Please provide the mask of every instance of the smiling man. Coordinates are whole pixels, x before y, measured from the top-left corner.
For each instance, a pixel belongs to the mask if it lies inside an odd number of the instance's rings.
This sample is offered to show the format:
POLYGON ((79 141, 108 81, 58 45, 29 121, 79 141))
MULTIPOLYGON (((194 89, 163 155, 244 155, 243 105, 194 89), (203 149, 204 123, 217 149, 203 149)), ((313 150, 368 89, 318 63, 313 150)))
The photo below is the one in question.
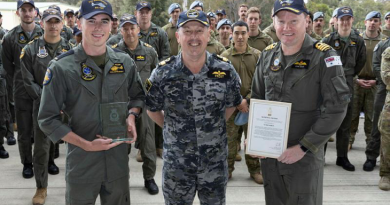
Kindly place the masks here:
POLYGON ((18 142, 20 158, 23 165, 23 178, 30 178, 34 177, 32 155, 32 146, 31 139, 33 135, 33 99, 28 94, 25 88, 20 67, 20 61, 19 57, 22 49, 27 43, 36 38, 39 38, 43 33, 41 27, 35 24, 34 20, 36 13, 34 2, 31 0, 19 0, 17 3, 17 14, 20 18, 21 24, 9 31, 3 38, 3 53, 2 57, 4 70, 7 72, 7 84, 13 88, 13 93, 8 95, 13 96, 15 106, 16 122, 18 126, 18 142))
POLYGON ((292 103, 287 148, 279 158, 261 158, 261 164, 264 181, 265 200, 267 205, 321 205, 323 192, 324 145, 339 126, 345 116, 349 92, 342 69, 340 58, 330 46, 322 43, 316 43, 309 35, 305 33, 307 24, 308 12, 303 0, 285 1, 276 0, 274 6, 275 12, 273 18, 276 33, 280 41, 269 46, 263 51, 257 65, 252 86, 252 98, 266 100, 292 103))
POLYGON ((228 178, 227 157, 226 121, 241 102, 240 87, 240 80, 232 65, 220 57, 211 54, 206 51, 207 43, 210 39, 209 26, 205 12, 194 10, 189 10, 180 14, 176 36, 183 50, 180 54, 160 63, 146 82, 147 97, 146 102, 149 116, 163 129, 164 144, 163 161, 163 191, 165 203, 171 205, 192 204, 197 192, 201 204, 226 204, 226 187, 228 178))
POLYGON ((125 143, 133 143, 137 138, 135 120, 138 116, 143 105, 145 95, 134 63, 129 56, 121 51, 112 49, 106 45, 112 22, 112 7, 106 0, 84 0, 81 5, 78 24, 83 34, 83 40, 77 47, 57 57, 49 64, 44 81, 40 107, 38 115, 38 122, 41 129, 54 143, 61 139, 67 142, 66 191, 66 204, 95 204, 96 198, 100 195, 100 204, 105 205, 130 205, 128 154, 128 145, 121 142, 113 142, 113 138, 133 138, 125 143), (62 124, 60 110, 71 118, 69 124, 62 124))
POLYGON ((20 60, 21 62, 21 69, 25 87, 27 92, 34 101, 33 109, 34 139, 34 143, 33 160, 37 190, 35 195, 32 200, 34 205, 44 205, 47 194, 48 180, 48 169, 51 174, 58 174, 59 170, 53 161, 49 163, 49 154, 51 143, 50 139, 46 136, 43 133, 39 128, 37 120, 38 113, 40 102, 40 98, 45 75, 49 62, 57 56, 71 49, 72 47, 65 39, 61 38, 60 34, 63 27, 61 13, 55 9, 48 9, 43 12, 41 25, 45 32, 43 36, 31 42, 23 48, 20 60))

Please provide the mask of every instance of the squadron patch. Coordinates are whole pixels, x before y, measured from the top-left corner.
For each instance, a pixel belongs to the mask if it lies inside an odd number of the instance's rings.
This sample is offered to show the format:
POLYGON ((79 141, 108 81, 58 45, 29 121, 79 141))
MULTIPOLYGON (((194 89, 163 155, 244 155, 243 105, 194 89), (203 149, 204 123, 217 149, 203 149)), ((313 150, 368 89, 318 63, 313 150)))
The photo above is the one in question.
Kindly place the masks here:
POLYGON ((122 63, 116 63, 110 68, 109 73, 112 74, 124 73, 125 71, 125 70, 122 63))
POLYGON ((27 43, 27 39, 24 33, 20 33, 19 36, 18 42, 22 44, 23 44, 27 43))
POLYGON ((43 83, 43 86, 45 86, 49 84, 51 80, 53 75, 52 74, 51 68, 49 67, 46 72, 43 83))
POLYGON ((325 62, 327 67, 331 67, 339 65, 342 66, 342 62, 340 56, 331 56, 329 57, 324 59, 325 62))
POLYGON ((93 69, 89 68, 85 63, 82 63, 81 66, 81 74, 82 72, 81 78, 86 81, 91 81, 95 79, 97 75, 94 73, 93 69))
POLYGON ((294 68, 301 69, 308 69, 309 67, 310 60, 301 60, 296 62, 290 67, 294 68))
POLYGON ((39 46, 39 50, 37 56, 40 58, 44 58, 48 56, 48 53, 45 47, 46 46, 39 46))
POLYGON ((279 70, 280 70, 281 66, 280 67, 280 62, 279 58, 276 58, 273 63, 273 65, 271 65, 270 69, 275 72, 279 70))
POLYGON ((147 92, 147 94, 150 90, 152 86, 152 84, 150 80, 148 78, 145 82, 145 88, 147 92))
POLYGON ((224 79, 230 79, 230 71, 218 69, 210 69, 207 73, 207 74, 209 78, 224 79))
POLYGON ((341 48, 340 43, 340 41, 339 40, 335 40, 334 49, 336 49, 337 50, 341 48))
POLYGON ((135 57, 135 61, 145 61, 146 60, 146 56, 144 55, 136 55, 135 57))
POLYGON ((22 59, 24 57, 25 53, 25 48, 23 48, 20 55, 20 59, 22 59))

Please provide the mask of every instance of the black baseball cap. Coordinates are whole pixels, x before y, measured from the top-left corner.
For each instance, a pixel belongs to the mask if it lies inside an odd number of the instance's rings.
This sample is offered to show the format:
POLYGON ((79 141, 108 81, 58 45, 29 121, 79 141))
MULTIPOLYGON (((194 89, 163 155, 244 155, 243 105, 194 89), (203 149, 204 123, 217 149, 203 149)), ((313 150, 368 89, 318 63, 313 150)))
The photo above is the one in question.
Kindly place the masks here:
POLYGON ((123 14, 120 20, 120 26, 121 28, 124 24, 129 23, 133 24, 134 25, 138 25, 136 17, 133 15, 129 14, 125 13, 127 14, 123 14))
POLYGON ((344 16, 349 16, 353 17, 353 10, 349 7, 340 7, 337 12, 337 18, 342 18, 344 16))
POLYGON ((66 9, 64 12, 65 17, 68 13, 72 13, 74 16, 75 14, 74 10, 70 9, 66 9))
POLYGON ((217 16, 219 14, 226 15, 226 13, 224 9, 220 9, 216 11, 217 16))
POLYGON ((148 8, 150 10, 152 9, 151 4, 149 2, 143 1, 138 3, 137 2, 136 9, 138 11, 139 11, 144 8, 148 8))
POLYGON ((18 9, 25 4, 29 4, 33 6, 35 9, 35 5, 33 0, 18 0, 17 3, 17 9, 18 9))
POLYGON ((113 19, 112 12, 112 7, 110 3, 108 1, 104 0, 94 0, 91 4, 91 1, 89 0, 83 0, 82 4, 81 5, 79 14, 79 18, 83 17, 85 19, 89 19, 98 14, 106 14, 112 19, 113 19))
POLYGON ((208 27, 209 27, 209 23, 208 23, 206 14, 203 12, 192 9, 181 13, 178 20, 177 27, 178 28, 182 27, 184 24, 190 21, 197 21, 208 27))
POLYGON ((216 14, 212 12, 208 12, 207 15, 208 18, 216 18, 216 14))
POLYGON ((76 36, 77 36, 83 32, 77 28, 79 27, 75 26, 73 29, 73 35, 76 36))
POLYGON ((272 16, 275 16, 279 11, 286 10, 294 13, 299 15, 300 14, 303 12, 308 14, 309 13, 303 0, 276 0, 274 4, 274 12, 272 16))
POLYGON ((42 19, 44 22, 48 21, 52 18, 56 18, 60 20, 61 22, 62 20, 62 18, 61 13, 57 10, 53 8, 49 8, 49 9, 44 10, 42 15, 42 19))

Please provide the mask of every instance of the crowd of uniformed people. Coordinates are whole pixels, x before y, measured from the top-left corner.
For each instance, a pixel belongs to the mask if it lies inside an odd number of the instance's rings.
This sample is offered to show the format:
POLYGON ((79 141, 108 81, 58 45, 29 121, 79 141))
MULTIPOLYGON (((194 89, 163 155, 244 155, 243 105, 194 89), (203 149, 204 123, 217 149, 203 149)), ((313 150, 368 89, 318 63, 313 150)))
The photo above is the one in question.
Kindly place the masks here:
POLYGON ((364 120, 364 131, 366 138, 366 160, 362 168, 372 172, 380 155, 380 189, 390 191, 390 96, 390 63, 390 11, 384 15, 377 11, 370 11, 365 18, 365 30, 358 31, 352 27, 354 20, 353 10, 346 6, 335 9, 326 29, 324 12, 308 12, 302 0, 276 1, 272 13, 273 23, 261 31, 262 15, 258 7, 242 4, 238 8, 239 19, 229 19, 224 9, 205 11, 202 1, 194 1, 187 10, 175 2, 168 7, 169 22, 162 28, 152 22, 153 8, 149 2, 137 2, 135 14, 124 14, 120 17, 112 13, 111 4, 104 0, 83 1, 79 11, 68 9, 62 11, 56 4, 40 12, 32 0, 17 0, 17 13, 21 23, 9 31, 1 27, 0 107, 0 159, 9 158, 4 142, 9 146, 18 145, 20 154, 22 177, 27 178, 35 177, 37 190, 32 199, 33 204, 44 204, 47 196, 48 174, 56 175, 60 172, 54 161, 59 155, 59 146, 65 142, 67 147, 66 186, 66 204, 93 204, 99 194, 102 204, 130 204, 128 157, 132 142, 138 150, 137 161, 141 162, 146 190, 152 195, 160 192, 155 180, 157 156, 164 159, 162 187, 166 204, 191 204, 196 191, 202 204, 225 204, 226 182, 234 176, 235 161, 241 161, 242 135, 247 136, 248 124, 237 122, 238 116, 248 113, 251 98, 293 103, 288 148, 277 160, 244 154, 250 178, 259 184, 264 184, 267 204, 322 204, 322 179, 327 143, 335 140, 337 152, 336 164, 347 171, 355 171, 355 166, 348 160, 348 151, 352 149, 360 120, 364 120), (102 135, 102 108, 111 102, 121 109, 119 102, 125 102, 127 134, 132 138, 118 143, 102 135), (309 191, 309 199, 302 200, 299 191, 309 191), (203 44, 206 49, 199 55, 195 55, 203 44))

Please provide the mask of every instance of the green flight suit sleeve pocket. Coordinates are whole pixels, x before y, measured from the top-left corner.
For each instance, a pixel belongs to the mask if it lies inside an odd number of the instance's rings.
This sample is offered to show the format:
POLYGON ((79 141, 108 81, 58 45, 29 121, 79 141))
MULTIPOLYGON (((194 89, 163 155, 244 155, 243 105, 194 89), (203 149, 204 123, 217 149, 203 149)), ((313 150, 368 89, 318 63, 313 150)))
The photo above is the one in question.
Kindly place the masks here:
POLYGON ((338 102, 336 103, 341 104, 349 103, 350 101, 351 95, 349 91, 349 89, 345 80, 344 76, 340 75, 338 76, 336 76, 331 79, 332 86, 331 90, 333 98, 334 98, 334 102, 338 102))

